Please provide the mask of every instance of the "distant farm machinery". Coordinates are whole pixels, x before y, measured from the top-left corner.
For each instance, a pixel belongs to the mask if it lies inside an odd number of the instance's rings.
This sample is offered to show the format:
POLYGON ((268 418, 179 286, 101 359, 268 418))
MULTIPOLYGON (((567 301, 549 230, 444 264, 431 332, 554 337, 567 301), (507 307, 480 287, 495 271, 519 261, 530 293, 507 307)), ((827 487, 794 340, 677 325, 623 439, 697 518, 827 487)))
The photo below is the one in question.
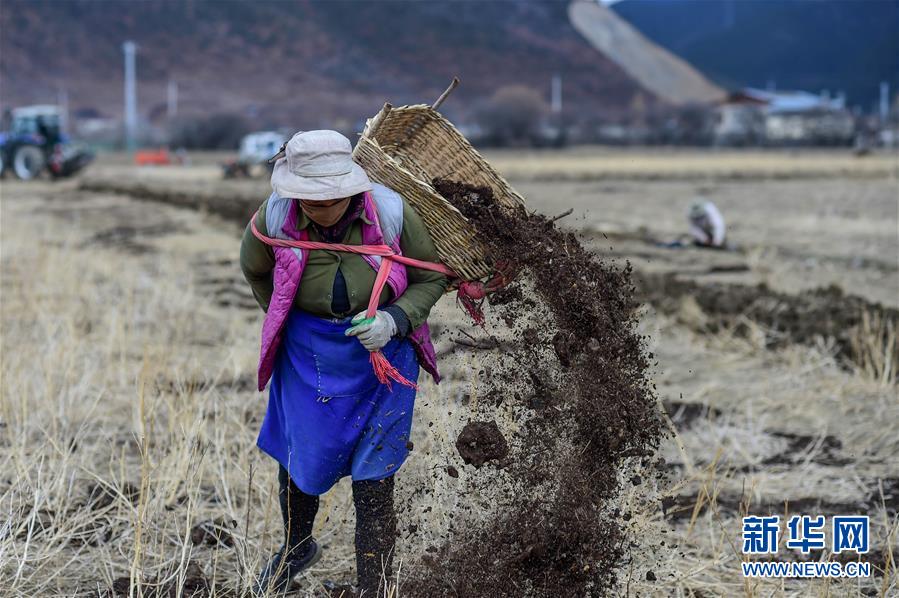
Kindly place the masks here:
POLYGON ((94 159, 94 153, 81 146, 71 143, 61 128, 59 107, 49 105, 37 105, 13 109, 7 118, 8 130, 0 133, 0 178, 10 172, 22 180, 34 179, 46 172, 53 178, 61 178, 70 176, 81 170, 94 159))
POLYGON ((277 153, 286 139, 282 134, 271 131, 264 131, 247 134, 240 142, 239 154, 237 159, 222 164, 223 178, 260 178, 271 174, 273 165, 268 163, 269 159, 277 153))

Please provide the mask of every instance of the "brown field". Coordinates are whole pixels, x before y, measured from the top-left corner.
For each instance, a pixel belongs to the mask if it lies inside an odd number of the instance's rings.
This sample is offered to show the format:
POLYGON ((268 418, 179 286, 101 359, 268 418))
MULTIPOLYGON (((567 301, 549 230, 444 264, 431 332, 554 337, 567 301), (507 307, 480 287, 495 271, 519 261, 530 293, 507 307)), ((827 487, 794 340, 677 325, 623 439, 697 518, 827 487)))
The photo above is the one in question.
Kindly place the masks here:
MULTIPOLYGON (((852 157, 842 152, 637 152, 579 148, 563 152, 494 152, 488 156, 537 210, 552 216, 573 209, 565 219, 603 257, 633 263, 646 304, 641 325, 657 362, 652 373, 672 435, 662 445, 665 481, 623 470, 621 503, 633 509, 631 558, 621 566, 619 594, 641 596, 899 596, 899 398, 896 383, 896 311, 899 306, 899 218, 896 156, 852 157), (740 574, 740 516, 744 514, 869 514, 874 576, 863 580, 746 580, 740 574), (701 195, 716 201, 728 222, 736 251, 669 250, 653 244, 681 234, 690 200, 701 195), (860 301, 827 294, 827 305, 861 306, 841 346, 817 312, 808 311, 801 292, 833 285, 860 301), (749 307, 733 314, 702 299, 711 288, 738 299, 762 282, 749 307), (675 296, 658 286, 666 274, 696 290, 675 296), (780 317, 748 317, 763 310, 780 317)), ((274 464, 254 447, 266 399, 253 385, 260 316, 236 265, 240 224, 268 194, 266 181, 220 181, 213 154, 187 167, 137 169, 114 157, 92 167, 81 181, 20 183, 3 181, 0 208, 2 231, 2 381, 0 403, 0 512, 0 594, 14 596, 102 596, 113 586, 122 596, 160 583, 186 594, 210 587, 217 596, 238 595, 280 539, 274 464)), ((471 414, 486 409, 477 401, 477 373, 485 355, 456 346, 454 330, 484 335, 467 322, 448 295, 435 310, 445 383, 422 385, 414 430, 414 451, 398 479, 399 499, 407 504, 399 527, 419 526, 398 543, 398 559, 408 563, 447 533, 471 480, 492 474, 463 465, 453 443, 471 414), (459 478, 432 473, 455 466, 459 478), (411 494, 423 486, 434 491, 423 498, 411 494)), ((321 595, 324 582, 352 580, 353 511, 346 479, 323 499, 316 533, 326 546, 326 557, 301 580, 305 595, 321 595)), ((778 558, 799 558, 801 554, 782 548, 778 558)), ((489 413, 503 424, 509 414, 489 413)))

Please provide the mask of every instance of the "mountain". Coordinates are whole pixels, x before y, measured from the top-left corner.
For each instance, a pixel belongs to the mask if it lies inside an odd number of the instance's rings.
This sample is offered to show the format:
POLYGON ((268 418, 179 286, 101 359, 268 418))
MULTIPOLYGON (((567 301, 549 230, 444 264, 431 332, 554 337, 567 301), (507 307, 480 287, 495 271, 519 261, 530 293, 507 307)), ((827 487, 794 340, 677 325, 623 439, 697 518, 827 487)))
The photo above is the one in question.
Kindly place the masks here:
POLYGON ((730 88, 775 86, 779 89, 798 89, 816 92, 827 89, 832 93, 846 92, 849 104, 869 110, 878 97, 880 81, 888 81, 893 92, 899 88, 899 0, 621 0, 611 9, 651 39, 689 62, 721 85, 730 88))
POLYGON ((122 42, 133 39, 138 45, 138 93, 141 118, 164 114, 168 80, 178 83, 179 114, 202 114, 231 111, 254 115, 257 121, 306 128, 360 120, 375 113, 386 99, 396 104, 433 101, 456 74, 463 83, 443 107, 450 117, 468 114, 478 103, 504 85, 528 85, 548 98, 552 75, 562 74, 565 112, 575 119, 621 115, 638 95, 657 103, 627 72, 588 43, 569 22, 566 2, 517 1, 497 2, 437 1, 242 1, 4 0, 0 5, 0 99, 3 108, 25 103, 55 102, 61 89, 68 94, 70 109, 116 117, 122 113, 122 42))
POLYGON ((594 0, 573 1, 569 6, 569 17, 574 27, 602 53, 622 68, 645 88, 673 104, 707 103, 723 98, 725 94, 723 90, 707 80, 703 75, 687 63, 649 40, 609 9, 594 0))

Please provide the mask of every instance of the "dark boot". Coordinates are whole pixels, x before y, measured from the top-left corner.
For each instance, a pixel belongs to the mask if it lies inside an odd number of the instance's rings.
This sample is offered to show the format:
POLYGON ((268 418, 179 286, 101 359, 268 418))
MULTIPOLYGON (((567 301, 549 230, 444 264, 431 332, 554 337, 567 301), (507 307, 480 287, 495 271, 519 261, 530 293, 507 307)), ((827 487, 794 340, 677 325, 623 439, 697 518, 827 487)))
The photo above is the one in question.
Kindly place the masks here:
POLYGON ((257 595, 265 595, 266 591, 275 595, 283 593, 298 574, 315 564, 321 556, 321 550, 312 537, 312 531, 319 504, 319 496, 303 493, 291 480, 286 469, 282 466, 279 470, 279 497, 285 534, 285 544, 273 556, 263 569, 257 579, 254 590, 257 595))
POLYGON ((375 598, 385 593, 387 583, 392 583, 392 564, 396 534, 396 519, 393 500, 394 478, 391 476, 382 480, 372 481, 354 481, 352 485, 354 502, 356 511, 356 524, 355 545, 359 595, 365 598, 375 598))
POLYGON ((265 566, 258 577, 254 586, 254 595, 258 597, 267 596, 280 596, 285 594, 294 578, 303 571, 311 567, 320 559, 322 552, 320 547, 313 539, 306 543, 301 551, 287 551, 285 547, 276 552, 265 566))

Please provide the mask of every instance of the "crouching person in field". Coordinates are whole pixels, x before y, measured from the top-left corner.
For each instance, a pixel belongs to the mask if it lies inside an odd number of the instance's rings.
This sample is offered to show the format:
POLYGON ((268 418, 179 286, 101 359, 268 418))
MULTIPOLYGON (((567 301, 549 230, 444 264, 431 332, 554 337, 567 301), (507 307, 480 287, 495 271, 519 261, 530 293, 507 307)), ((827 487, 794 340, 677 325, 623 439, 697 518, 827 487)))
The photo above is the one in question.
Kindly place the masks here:
POLYGON ((319 560, 322 550, 311 535, 320 497, 344 476, 350 476, 357 520, 355 540, 358 587, 366 597, 379 595, 391 577, 396 524, 393 502, 394 476, 407 457, 419 366, 440 380, 426 319, 449 282, 442 273, 392 263, 373 318, 364 317, 382 258, 343 250, 306 249, 276 245, 273 238, 361 246, 389 245, 398 254, 436 263, 438 255, 423 222, 403 198, 389 188, 372 183, 362 168, 352 161, 350 141, 335 131, 311 131, 295 134, 278 155, 272 175, 273 194, 262 205, 245 232, 241 248, 241 267, 259 305, 265 310, 258 381, 260 390, 271 380, 267 412, 256 444, 279 463, 280 503, 284 526, 284 543, 258 575, 256 593, 283 593, 294 578, 319 560), (380 351, 407 384, 382 384, 373 371, 372 351, 380 351))
POLYGON ((726 249, 726 226, 722 214, 713 202, 706 200, 698 200, 692 204, 688 213, 689 231, 693 244, 697 246, 718 249, 726 249))
POLYGON ((711 201, 701 199, 692 203, 687 214, 689 232, 672 241, 647 240, 659 247, 674 249, 679 249, 693 246, 702 248, 719 249, 733 249, 727 242, 725 221, 717 206, 711 201))

